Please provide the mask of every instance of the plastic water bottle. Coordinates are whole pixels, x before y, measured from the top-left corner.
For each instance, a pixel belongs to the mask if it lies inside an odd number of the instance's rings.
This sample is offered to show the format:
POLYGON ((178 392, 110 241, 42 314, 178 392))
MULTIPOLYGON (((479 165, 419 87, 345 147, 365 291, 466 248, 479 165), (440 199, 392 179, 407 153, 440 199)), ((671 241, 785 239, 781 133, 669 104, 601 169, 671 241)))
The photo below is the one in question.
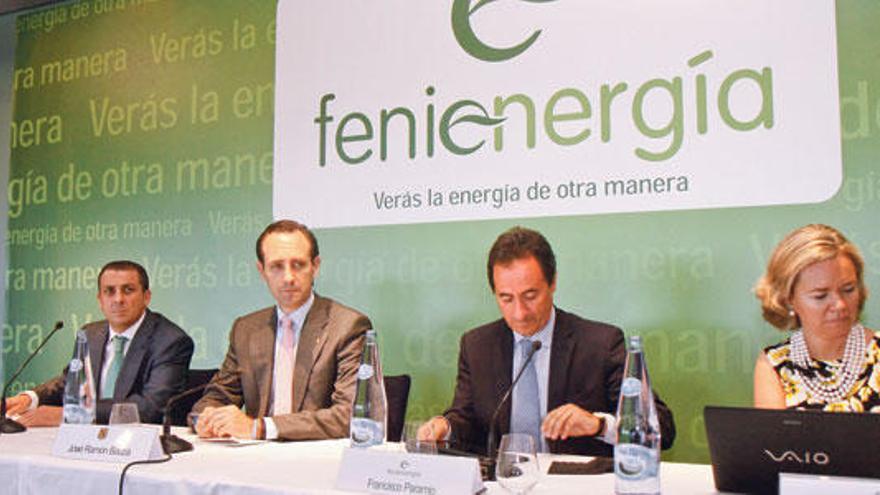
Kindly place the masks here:
POLYGON ((357 374, 357 387, 352 412, 350 428, 351 446, 356 447, 367 447, 384 443, 387 420, 387 405, 375 330, 367 330, 365 346, 357 374))
POLYGON ((627 356, 616 417, 617 427, 617 440, 614 450, 615 491, 617 495, 649 494, 660 494, 660 480, 659 471, 661 436, 655 404, 640 337, 632 335, 629 339, 627 356))
POLYGON ((92 424, 95 420, 95 391, 92 376, 87 337, 83 330, 77 331, 73 356, 68 366, 63 397, 63 422, 70 424, 92 424))

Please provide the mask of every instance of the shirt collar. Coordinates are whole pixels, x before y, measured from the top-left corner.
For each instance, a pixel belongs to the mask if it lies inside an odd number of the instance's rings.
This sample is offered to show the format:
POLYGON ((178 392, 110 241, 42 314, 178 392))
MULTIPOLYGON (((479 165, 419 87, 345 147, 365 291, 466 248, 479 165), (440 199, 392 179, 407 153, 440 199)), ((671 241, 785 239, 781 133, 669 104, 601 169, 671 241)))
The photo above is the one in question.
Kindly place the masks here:
POLYGON ((146 316, 146 311, 145 311, 138 320, 121 333, 118 333, 113 330, 108 323, 109 336, 108 340, 112 340, 113 337, 118 335, 126 338, 127 342, 131 342, 134 338, 134 337, 146 316))
POLYGON ((294 325, 294 329, 298 332, 302 328, 307 315, 313 305, 315 296, 313 290, 305 303, 295 310, 289 313, 285 314, 280 307, 276 305, 276 310, 278 321, 278 325, 280 326, 282 320, 285 316, 291 318, 294 325))
POLYGON ((540 341, 542 345, 542 348, 548 348, 551 340, 553 328, 555 327, 555 320, 556 316, 555 307, 552 307, 550 316, 546 324, 536 333, 528 337, 522 335, 516 332, 512 332, 514 336, 514 344, 518 345, 522 340, 527 339, 531 341, 540 341))

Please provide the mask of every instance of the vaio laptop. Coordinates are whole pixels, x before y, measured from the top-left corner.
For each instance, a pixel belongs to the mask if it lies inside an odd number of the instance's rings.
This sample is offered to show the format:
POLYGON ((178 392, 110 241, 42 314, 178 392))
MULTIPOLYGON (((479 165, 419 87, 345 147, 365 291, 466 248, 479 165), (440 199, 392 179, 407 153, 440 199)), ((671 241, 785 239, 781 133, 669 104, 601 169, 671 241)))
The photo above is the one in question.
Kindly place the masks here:
POLYGON ((780 410, 707 406, 703 411, 716 488, 720 491, 758 493, 778 493, 778 472, 804 473, 869 478, 880 478, 880 414, 862 413, 831 413, 815 411, 780 410))

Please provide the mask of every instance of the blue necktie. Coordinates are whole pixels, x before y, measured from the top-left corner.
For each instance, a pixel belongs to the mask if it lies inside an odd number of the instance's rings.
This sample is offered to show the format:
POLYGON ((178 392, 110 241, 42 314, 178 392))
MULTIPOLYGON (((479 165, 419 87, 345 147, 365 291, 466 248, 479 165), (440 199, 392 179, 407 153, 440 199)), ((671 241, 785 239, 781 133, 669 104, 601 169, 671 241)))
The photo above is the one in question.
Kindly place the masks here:
MULTIPOLYGON (((541 416, 541 407, 539 398, 537 374, 533 359, 524 370, 520 380, 516 385, 513 392, 512 409, 510 428, 511 433, 525 433, 533 436, 538 450, 542 451, 541 416)), ((527 358, 532 346, 532 340, 524 339, 518 343, 518 350, 521 354, 523 364, 527 358)))
POLYGON ((120 335, 116 335, 112 339, 114 346, 114 356, 107 374, 105 382, 102 388, 102 398, 112 398, 114 393, 115 385, 117 379, 123 363, 125 346, 128 338, 120 335))

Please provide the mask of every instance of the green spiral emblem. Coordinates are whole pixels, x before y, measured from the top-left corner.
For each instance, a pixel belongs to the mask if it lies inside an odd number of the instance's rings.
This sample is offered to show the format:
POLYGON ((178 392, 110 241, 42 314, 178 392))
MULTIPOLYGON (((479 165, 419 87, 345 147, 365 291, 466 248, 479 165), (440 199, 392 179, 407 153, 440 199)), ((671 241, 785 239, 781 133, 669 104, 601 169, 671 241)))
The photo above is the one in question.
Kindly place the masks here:
MULTIPOLYGON (((471 16, 481 8, 498 0, 477 0, 471 8, 472 0, 454 0, 452 8, 451 18, 453 32, 457 41, 464 51, 477 59, 489 62, 502 62, 513 58, 523 53, 537 40, 542 31, 538 29, 523 41, 513 46, 501 48, 488 45, 481 40, 474 31, 471 22, 471 16)), ((548 3, 556 0, 518 0, 523 2, 534 3, 548 3)))

